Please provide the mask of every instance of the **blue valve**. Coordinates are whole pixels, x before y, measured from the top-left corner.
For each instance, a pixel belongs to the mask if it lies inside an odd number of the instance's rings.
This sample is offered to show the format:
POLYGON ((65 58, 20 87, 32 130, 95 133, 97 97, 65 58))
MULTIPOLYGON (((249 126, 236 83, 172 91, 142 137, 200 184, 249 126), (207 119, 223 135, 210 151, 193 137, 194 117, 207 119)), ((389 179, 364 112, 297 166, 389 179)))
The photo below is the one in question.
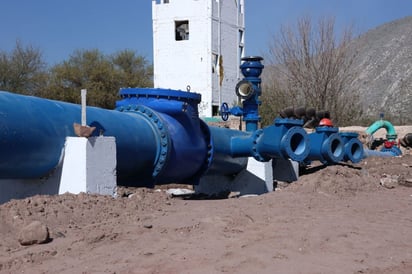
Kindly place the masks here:
POLYGON ((227 121, 229 117, 230 113, 230 111, 227 103, 225 102, 221 104, 220 111, 221 117, 223 121, 227 121))

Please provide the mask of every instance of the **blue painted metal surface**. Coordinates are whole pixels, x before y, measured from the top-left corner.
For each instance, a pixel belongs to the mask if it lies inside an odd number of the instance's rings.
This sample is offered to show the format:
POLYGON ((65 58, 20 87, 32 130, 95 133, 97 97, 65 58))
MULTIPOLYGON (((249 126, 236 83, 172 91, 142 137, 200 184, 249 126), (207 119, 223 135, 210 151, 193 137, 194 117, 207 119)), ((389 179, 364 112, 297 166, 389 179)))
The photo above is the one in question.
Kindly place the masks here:
MULTIPOLYGON (((133 88, 121 89, 120 94, 122 99, 116 103, 116 110, 108 110, 87 106, 87 124, 96 127, 95 135, 101 134, 116 137, 118 183, 137 186, 153 186, 154 184, 175 183, 197 184, 202 175, 208 174, 233 175, 245 169, 248 157, 253 157, 259 161, 268 161, 274 158, 290 159, 298 162, 316 160, 329 164, 344 160, 358 161, 363 151, 358 148, 357 138, 351 135, 339 136, 337 128, 321 127, 317 128, 315 133, 307 135, 303 127, 303 120, 283 118, 276 118, 273 124, 262 129, 258 129, 260 117, 258 112, 262 69, 261 57, 248 57, 240 67, 245 78, 239 83, 236 89, 238 94, 243 100, 243 108, 237 107, 233 108, 232 114, 243 115, 243 119, 246 123, 246 132, 216 127, 210 127, 198 117, 198 105, 201 100, 200 94, 167 89, 133 88)), ((14 179, 37 178, 49 175, 60 161, 66 137, 75 136, 72 123, 80 123, 81 117, 80 105, 14 94, 0 91, 0 179, 14 179)), ((229 111, 226 104, 223 109, 227 115, 229 111)))
POLYGON ((143 107, 147 116, 153 123, 155 127, 163 129, 159 137, 165 136, 162 145, 156 149, 161 150, 160 157, 157 166, 154 167, 153 177, 156 178, 155 183, 168 183, 172 182, 191 183, 189 184, 197 183, 201 175, 206 171, 210 164, 212 157, 212 147, 210 134, 208 126, 198 118, 198 106, 201 98, 199 94, 173 90, 161 89, 137 88, 129 88, 120 90, 120 94, 123 99, 117 102, 116 109, 120 111, 133 112, 143 107))
MULTIPOLYGON (((178 91, 156 90, 131 90, 122 94, 131 97, 127 100, 119 103, 118 110, 107 110, 91 107, 87 107, 87 114, 88 124, 97 127, 96 134, 103 131, 105 136, 116 136, 117 152, 117 170, 119 181, 123 183, 149 185, 156 183, 168 183, 176 181, 191 183, 196 182, 209 166, 212 155, 209 129, 197 116, 197 105, 200 100, 200 95, 178 91), (136 100, 141 99, 154 108, 162 109, 163 113, 158 112, 142 104, 137 104, 136 100), (155 105, 155 99, 163 102, 155 105), (138 98, 142 93, 144 97, 138 98)), ((60 159, 66 136, 74 136, 73 123, 80 123, 80 106, 72 104, 13 94, 0 91, 0 178, 37 178, 48 175, 57 165, 60 159)))
POLYGON ((318 160, 324 164, 334 164, 339 162, 343 160, 344 154, 344 144, 342 139, 338 132, 338 128, 334 127, 317 127, 314 133, 309 134, 310 146, 310 151, 308 156, 305 160, 305 162, 309 162, 313 160, 318 160))
POLYGON ((402 154, 399 148, 395 147, 390 148, 392 149, 383 149, 379 151, 380 150, 375 150, 365 149, 364 152, 364 158, 371 157, 394 157, 402 155, 402 154))
POLYGON ((296 161, 301 161, 306 158, 309 152, 309 140, 306 133, 302 127, 303 121, 291 119, 276 119, 273 125, 264 128, 253 132, 246 132, 216 127, 210 127, 213 143, 213 152, 214 156, 211 167, 208 174, 235 174, 246 168, 247 162, 247 157, 253 157, 257 160, 263 162, 268 161, 274 158, 289 159, 296 161))
POLYGON ((264 67, 264 66, 261 62, 264 58, 257 56, 251 56, 242 58, 243 63, 239 66, 244 77, 236 86, 235 90, 237 95, 242 101, 242 107, 236 106, 230 109, 226 103, 223 103, 220 109, 222 118, 225 122, 228 119, 229 115, 242 116, 246 124, 246 131, 253 132, 257 130, 261 118, 258 111, 261 104, 259 97, 261 96, 261 80, 260 76, 264 67))
MULTIPOLYGON (((118 181, 122 184, 141 186, 174 182, 196 184, 204 173, 231 175, 235 174, 246 168, 248 157, 254 157, 260 161, 267 161, 273 158, 289 158, 299 161, 307 156, 309 149, 308 139, 300 120, 279 119, 271 126, 252 132, 244 132, 225 128, 209 127, 198 117, 199 94, 166 89, 122 89, 120 94, 123 99, 117 102, 116 110, 108 110, 92 107, 86 107, 88 124, 97 128, 95 133, 116 137, 118 181)), ((0 92, 0 179, 11 179, 38 178, 50 174, 60 161, 66 136, 75 136, 72 123, 80 123, 81 113, 79 105, 4 92, 0 92)))
POLYGON ((363 145, 358 138, 358 133, 352 132, 341 132, 340 135, 344 144, 343 151, 344 149, 344 154, 343 161, 351 161, 352 163, 356 163, 360 162, 363 158, 364 156, 364 152, 363 145))
POLYGON ((281 158, 285 159, 289 158, 295 161, 301 161, 306 158, 309 152, 309 140, 306 133, 302 127, 303 121, 291 119, 275 119, 274 124, 259 130, 252 132, 247 135, 232 139, 231 145, 232 149, 231 154, 233 157, 246 156, 251 156, 260 161, 268 161, 273 158, 281 158))
POLYGON ((261 104, 259 97, 261 96, 261 80, 260 76, 264 67, 261 62, 263 58, 257 56, 255 57, 246 57, 242 58, 243 62, 240 67, 241 71, 244 76, 243 81, 248 81, 252 85, 254 93, 248 98, 243 101, 243 119, 246 124, 246 131, 252 132, 258 129, 258 124, 261 119, 258 109, 261 104))

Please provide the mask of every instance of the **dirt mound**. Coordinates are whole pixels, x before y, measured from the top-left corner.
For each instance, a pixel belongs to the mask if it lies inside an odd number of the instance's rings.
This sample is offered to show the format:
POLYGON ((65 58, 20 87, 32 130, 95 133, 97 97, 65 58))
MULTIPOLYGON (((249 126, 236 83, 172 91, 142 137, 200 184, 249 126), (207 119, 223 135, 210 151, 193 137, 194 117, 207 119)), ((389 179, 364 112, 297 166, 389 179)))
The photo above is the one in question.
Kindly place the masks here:
POLYGON ((355 195, 360 192, 369 192, 378 190, 381 186, 388 187, 395 187, 398 185, 409 185, 412 178, 411 170, 412 162, 412 155, 405 155, 401 157, 380 158, 378 157, 368 158, 357 164, 342 164, 327 166, 315 162, 313 165, 301 170, 301 175, 298 181, 288 186, 287 191, 313 192, 322 193, 328 195, 334 195, 340 197, 355 195))
POLYGON ((0 206, 0 273, 217 273, 221 272, 242 273, 412 273, 412 233, 412 187, 406 187, 412 179, 412 155, 392 158, 369 158, 356 165, 349 164, 329 166, 313 164, 297 181, 268 194, 258 196, 216 200, 172 198, 165 192, 167 185, 156 189, 134 188, 120 188, 118 198, 89 194, 50 196, 36 196, 20 200, 13 200, 0 206), (34 221, 46 226, 50 234, 50 241, 44 244, 23 246, 18 242, 22 229, 34 221))

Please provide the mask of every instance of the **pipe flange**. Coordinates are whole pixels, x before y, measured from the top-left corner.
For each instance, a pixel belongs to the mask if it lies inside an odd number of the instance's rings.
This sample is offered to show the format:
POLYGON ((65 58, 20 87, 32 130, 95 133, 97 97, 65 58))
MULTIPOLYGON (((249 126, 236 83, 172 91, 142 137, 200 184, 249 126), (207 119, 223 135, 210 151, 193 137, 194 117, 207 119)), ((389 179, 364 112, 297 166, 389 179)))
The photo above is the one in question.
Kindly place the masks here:
POLYGON ((156 159, 152 175, 154 179, 161 173, 167 161, 170 154, 170 144, 171 142, 167 127, 160 115, 156 112, 149 108, 143 105, 132 105, 125 108, 119 108, 118 111, 129 112, 134 112, 138 113, 143 116, 150 121, 153 128, 158 134, 159 140, 159 144, 158 148, 160 148, 157 153, 156 159))
POLYGON ((310 144, 309 139, 306 132, 303 128, 298 126, 294 126, 289 129, 284 135, 281 140, 281 145, 282 153, 285 158, 290 158, 291 160, 300 162, 307 158, 310 152, 310 144))
POLYGON ((396 146, 392 146, 394 147, 388 148, 383 147, 381 150, 381 152, 386 153, 391 153, 394 157, 402 155, 402 151, 396 146))
POLYGON ((337 163, 343 160, 344 154, 344 143, 341 137, 338 133, 332 133, 323 143, 321 149, 321 151, 327 163, 337 163))
POLYGON ((270 158, 263 157, 259 152, 257 147, 258 141, 257 141, 263 133, 263 129, 259 129, 255 131, 254 131, 251 137, 252 137, 253 142, 252 147, 252 155, 256 160, 261 162, 265 162, 270 160, 270 158))
POLYGON ((348 160, 352 162, 353 163, 357 163, 361 161, 364 157, 364 152, 362 143, 356 138, 351 138, 344 146, 344 160, 348 160))
POLYGON ((213 152, 213 140, 211 137, 211 135, 209 127, 203 120, 199 120, 200 122, 200 128, 205 138, 205 142, 207 145, 207 156, 201 167, 198 170, 193 176, 187 180, 193 184, 197 185, 199 182, 200 177, 208 170, 212 163, 214 153, 213 152))

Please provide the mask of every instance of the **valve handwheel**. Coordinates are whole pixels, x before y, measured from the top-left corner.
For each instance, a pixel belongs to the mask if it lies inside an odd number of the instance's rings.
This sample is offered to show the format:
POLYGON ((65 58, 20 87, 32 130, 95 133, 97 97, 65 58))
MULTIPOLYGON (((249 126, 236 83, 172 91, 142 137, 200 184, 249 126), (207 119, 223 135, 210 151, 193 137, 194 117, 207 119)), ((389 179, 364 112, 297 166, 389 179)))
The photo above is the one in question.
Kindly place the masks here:
POLYGON ((229 108, 227 103, 226 102, 222 103, 222 104, 220 108, 220 111, 221 117, 223 121, 227 121, 229 117, 229 108))

